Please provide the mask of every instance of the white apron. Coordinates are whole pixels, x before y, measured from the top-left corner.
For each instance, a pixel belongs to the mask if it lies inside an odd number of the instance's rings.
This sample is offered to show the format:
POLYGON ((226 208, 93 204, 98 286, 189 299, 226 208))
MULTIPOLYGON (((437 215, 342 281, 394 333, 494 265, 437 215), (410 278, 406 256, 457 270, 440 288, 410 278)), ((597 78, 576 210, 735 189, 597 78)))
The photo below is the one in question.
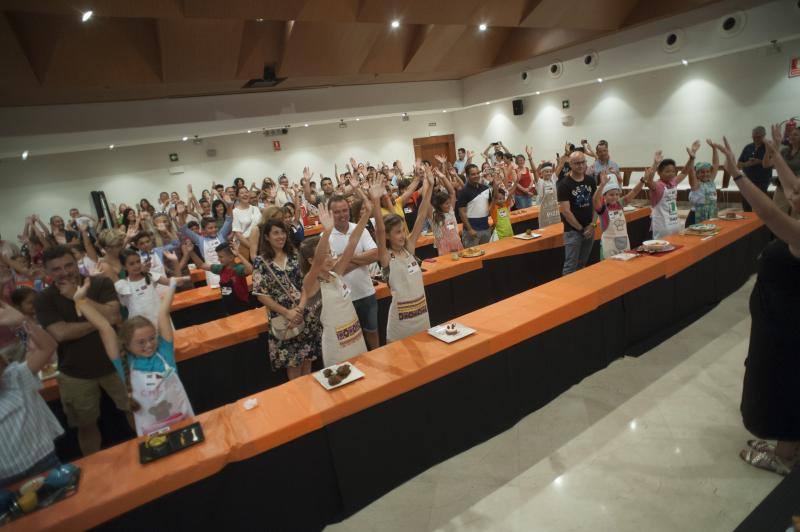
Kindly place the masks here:
POLYGON ((130 374, 131 386, 133 398, 139 403, 140 409, 133 413, 138 436, 147 435, 194 415, 189 399, 175 369, 167 364, 163 357, 156 352, 153 356, 158 356, 166 367, 164 372, 148 372, 131 369, 130 374))
POLYGON ((540 204, 539 209, 538 224, 540 228, 555 224, 560 223, 561 219, 557 198, 556 187, 553 181, 545 179, 540 179, 541 186, 540 191, 540 204))
MULTIPOLYGON (((215 248, 220 245, 219 239, 215 237, 215 238, 206 239, 203 243, 204 249, 203 248, 204 260, 207 264, 219 264, 218 256, 215 248)), ((218 288, 220 284, 220 276, 209 271, 205 271, 206 278, 206 282, 209 287, 218 288)))
POLYGON ((630 249, 630 245, 624 212, 622 208, 612 210, 606 207, 609 219, 609 223, 601 238, 604 259, 630 249))
POLYGON ((321 321, 323 327, 322 338, 322 351, 324 364, 328 366, 341 363, 350 358, 363 353, 367 351, 361 327, 354 307, 350 298, 350 289, 339 276, 332 272, 330 281, 320 280, 320 288, 322 300, 321 321))
POLYGON ((677 187, 665 187, 663 194, 658 203, 652 209, 652 230, 654 239, 661 239, 672 234, 678 233, 681 229, 679 221, 677 206, 677 187))
POLYGON ((386 339, 388 343, 429 329, 430 323, 421 267, 414 257, 405 251, 405 257, 398 257, 392 252, 389 265, 389 286, 391 290, 392 298, 388 316, 386 339))

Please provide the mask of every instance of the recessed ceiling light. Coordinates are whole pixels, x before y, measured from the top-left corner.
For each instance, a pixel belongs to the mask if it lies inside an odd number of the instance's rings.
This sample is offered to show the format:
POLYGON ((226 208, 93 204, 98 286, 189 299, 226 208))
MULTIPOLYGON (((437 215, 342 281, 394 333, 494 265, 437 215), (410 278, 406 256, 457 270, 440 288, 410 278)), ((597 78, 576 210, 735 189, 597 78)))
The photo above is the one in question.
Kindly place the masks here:
POLYGON ((600 83, 604 82, 603 81, 603 78, 597 78, 597 82, 600 83))
POLYGON ((86 22, 91 19, 93 15, 93 11, 92 10, 88 10, 82 13, 82 22, 86 22))
POLYGON ((114 144, 111 144, 107 147, 111 150, 113 150, 115 146, 114 144))
POLYGON ((391 23, 391 27, 393 28, 397 28, 401 25, 400 24, 399 20, 393 20, 391 23))
POLYGON ((360 118, 357 118, 354 120, 359 121, 360 121, 360 118))
POLYGON ((402 116, 406 117, 404 116, 408 116, 408 113, 407 112, 403 112, 402 115, 402 116))
POLYGON ((490 102, 486 101, 488 102, 485 102, 485 105, 490 105, 490 102))
POLYGON ((186 140, 187 142, 188 138, 187 136, 183 136, 181 140, 185 142, 186 140))
POLYGON ((22 160, 26 160, 28 158, 29 152, 30 151, 26 150, 22 152, 21 156, 22 160))
POLYGON ((309 127, 309 125, 310 124, 306 123, 305 122, 304 127, 309 127))
POLYGON ((257 23, 258 21, 259 23, 264 21, 264 19, 262 18, 257 18, 255 19, 257 23))
POLYGON ((482 31, 486 31, 487 27, 487 24, 485 23, 481 23, 478 27, 479 30, 482 31))
POLYGON ((684 59, 682 59, 681 62, 684 66, 688 65, 688 61, 684 59))
POLYGON ((441 111, 444 113, 445 113, 448 111, 446 110, 441 111))
POLYGON ((540 91, 536 91, 535 93, 536 95, 540 95, 541 93, 540 91))
POLYGON ((247 132, 248 134, 252 133, 252 130, 248 129, 247 132))

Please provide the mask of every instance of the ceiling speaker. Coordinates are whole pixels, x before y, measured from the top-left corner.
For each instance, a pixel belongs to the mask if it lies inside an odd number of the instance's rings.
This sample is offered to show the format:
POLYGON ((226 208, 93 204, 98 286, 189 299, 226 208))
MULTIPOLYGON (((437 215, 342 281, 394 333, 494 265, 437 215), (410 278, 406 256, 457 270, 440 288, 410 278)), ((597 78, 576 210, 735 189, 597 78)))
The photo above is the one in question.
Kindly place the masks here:
POLYGON ((532 77, 528 71, 525 71, 521 72, 520 77, 522 84, 526 85, 530 83, 531 77, 532 77))
POLYGON ((740 11, 724 16, 719 19, 718 30, 722 37, 729 38, 734 37, 742 32, 746 25, 747 20, 746 13, 742 11, 740 11))
POLYGON ((665 52, 670 53, 674 53, 682 48, 686 39, 684 29, 676 29, 665 34, 662 40, 662 47, 665 52))
POLYGON ((548 66, 548 73, 551 78, 555 79, 560 78, 563 73, 563 65, 561 61, 555 61, 548 66))

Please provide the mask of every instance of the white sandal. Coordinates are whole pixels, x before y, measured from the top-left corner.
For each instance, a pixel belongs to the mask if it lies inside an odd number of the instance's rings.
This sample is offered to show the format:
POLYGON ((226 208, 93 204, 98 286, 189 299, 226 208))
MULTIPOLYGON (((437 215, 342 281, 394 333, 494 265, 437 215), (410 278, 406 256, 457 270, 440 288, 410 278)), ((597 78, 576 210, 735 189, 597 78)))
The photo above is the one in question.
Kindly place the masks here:
POLYGON ((741 450, 739 455, 745 462, 755 467, 776 473, 783 476, 787 476, 791 472, 791 468, 784 463, 783 460, 776 456, 774 452, 764 451, 759 451, 752 448, 741 450))

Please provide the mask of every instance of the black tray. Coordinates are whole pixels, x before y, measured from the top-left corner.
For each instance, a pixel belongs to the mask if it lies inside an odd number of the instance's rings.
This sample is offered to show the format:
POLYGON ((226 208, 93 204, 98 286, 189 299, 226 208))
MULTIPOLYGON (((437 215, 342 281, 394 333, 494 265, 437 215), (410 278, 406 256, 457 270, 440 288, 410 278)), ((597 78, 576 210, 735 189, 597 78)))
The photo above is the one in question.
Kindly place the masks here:
POLYGON ((139 453, 140 463, 145 464, 152 462, 170 455, 189 447, 204 441, 204 434, 199 421, 178 430, 161 435, 167 441, 162 445, 158 447, 147 447, 147 440, 139 444, 139 453))

